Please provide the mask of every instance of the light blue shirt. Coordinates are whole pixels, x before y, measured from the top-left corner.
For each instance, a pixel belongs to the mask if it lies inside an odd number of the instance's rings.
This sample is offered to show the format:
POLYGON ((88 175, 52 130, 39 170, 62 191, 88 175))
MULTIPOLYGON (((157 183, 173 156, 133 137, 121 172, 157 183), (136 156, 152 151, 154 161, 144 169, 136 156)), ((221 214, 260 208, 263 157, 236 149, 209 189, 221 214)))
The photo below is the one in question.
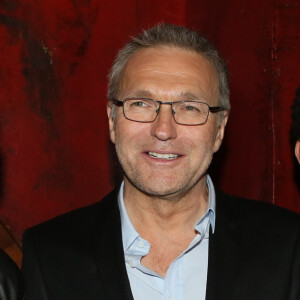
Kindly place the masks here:
POLYGON ((142 239, 132 224, 125 208, 123 195, 124 183, 122 183, 119 193, 118 199, 121 217, 123 245, 127 273, 129 278, 130 283, 133 296, 135 300, 205 300, 208 262, 209 230, 210 225, 213 233, 215 225, 215 192, 213 184, 209 176, 207 176, 208 196, 208 204, 206 212, 199 220, 194 227, 197 232, 197 234, 185 251, 172 262, 167 272, 166 277, 162 277, 156 273, 141 264, 141 258, 148 254, 151 246, 148 241, 142 239))

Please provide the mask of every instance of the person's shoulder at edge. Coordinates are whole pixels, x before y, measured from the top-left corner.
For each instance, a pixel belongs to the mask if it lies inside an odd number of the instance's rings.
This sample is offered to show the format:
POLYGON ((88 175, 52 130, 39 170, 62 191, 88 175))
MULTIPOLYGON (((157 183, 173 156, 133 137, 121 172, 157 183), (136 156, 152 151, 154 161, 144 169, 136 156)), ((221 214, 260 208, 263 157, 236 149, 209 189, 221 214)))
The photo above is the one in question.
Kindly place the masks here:
POLYGON ((0 249, 0 300, 19 300, 23 299, 23 292, 24 290, 22 277, 20 271, 17 266, 12 260, 4 251, 0 249))

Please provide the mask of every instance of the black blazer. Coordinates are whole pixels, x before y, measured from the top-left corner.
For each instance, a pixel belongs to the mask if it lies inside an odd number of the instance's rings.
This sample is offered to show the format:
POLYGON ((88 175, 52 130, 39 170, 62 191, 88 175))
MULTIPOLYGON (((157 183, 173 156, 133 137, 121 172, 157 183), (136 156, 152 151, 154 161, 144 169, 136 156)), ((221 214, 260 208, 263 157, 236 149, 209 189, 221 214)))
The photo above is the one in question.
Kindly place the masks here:
MULTIPOLYGON (((133 300, 125 265, 122 242, 120 216, 117 201, 117 191, 115 190, 104 198, 101 202, 74 211, 27 230, 23 240, 23 269, 26 293, 25 299, 30 300, 102 300, 133 300)), ((225 195, 218 192, 217 197, 215 234, 210 234, 208 271, 206 300, 300 300, 300 217, 296 214, 268 204, 225 195)))

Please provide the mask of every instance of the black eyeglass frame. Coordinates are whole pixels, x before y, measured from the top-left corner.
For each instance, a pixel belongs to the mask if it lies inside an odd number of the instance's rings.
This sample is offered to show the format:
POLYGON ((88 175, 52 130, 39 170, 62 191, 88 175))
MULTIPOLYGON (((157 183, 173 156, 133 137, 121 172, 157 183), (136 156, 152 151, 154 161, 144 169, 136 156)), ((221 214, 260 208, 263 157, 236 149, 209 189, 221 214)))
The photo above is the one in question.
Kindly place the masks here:
POLYGON ((171 105, 173 118, 176 123, 182 125, 193 126, 202 125, 206 123, 208 119, 209 115, 210 112, 215 113, 226 110, 226 108, 221 106, 209 106, 209 104, 205 102, 196 100, 182 100, 169 102, 167 101, 161 101, 149 98, 139 97, 129 97, 122 100, 115 99, 117 98, 112 99, 112 103, 116 105, 117 106, 122 106, 123 108, 123 114, 125 118, 131 121, 142 123, 151 123, 155 121, 158 115, 162 104, 171 105), (208 109, 208 113, 205 122, 194 124, 187 124, 176 121, 175 116, 175 112, 173 109, 173 104, 175 103, 179 103, 181 102, 194 102, 201 103, 207 105, 208 109), (124 108, 124 102, 125 102, 129 100, 150 100, 159 104, 158 108, 156 111, 156 115, 154 119, 150 121, 140 121, 128 118, 125 113, 124 108))

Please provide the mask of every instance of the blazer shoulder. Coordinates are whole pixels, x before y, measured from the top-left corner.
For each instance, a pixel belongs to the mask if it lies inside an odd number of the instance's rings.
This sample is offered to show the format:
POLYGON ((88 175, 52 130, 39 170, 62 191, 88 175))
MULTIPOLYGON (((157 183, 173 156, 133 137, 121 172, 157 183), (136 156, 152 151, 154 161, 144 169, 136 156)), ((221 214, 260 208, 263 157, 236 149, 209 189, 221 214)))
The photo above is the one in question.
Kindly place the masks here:
POLYGON ((241 197, 225 194, 219 191, 218 190, 216 194, 217 200, 217 216, 218 212, 225 215, 234 220, 247 221, 252 223, 252 226, 260 226, 269 225, 281 227, 286 227, 290 228, 292 227, 300 229, 300 215, 297 213, 275 205, 261 201, 248 199, 241 197))
POLYGON ((115 189, 100 201, 90 205, 66 213, 53 218, 38 225, 36 225, 26 230, 23 237, 23 243, 33 239, 63 239, 69 240, 72 238, 80 240, 87 236, 96 229, 100 230, 99 235, 102 227, 104 229, 103 225, 109 220, 116 220, 118 216, 118 207, 117 200, 118 190, 115 189))

